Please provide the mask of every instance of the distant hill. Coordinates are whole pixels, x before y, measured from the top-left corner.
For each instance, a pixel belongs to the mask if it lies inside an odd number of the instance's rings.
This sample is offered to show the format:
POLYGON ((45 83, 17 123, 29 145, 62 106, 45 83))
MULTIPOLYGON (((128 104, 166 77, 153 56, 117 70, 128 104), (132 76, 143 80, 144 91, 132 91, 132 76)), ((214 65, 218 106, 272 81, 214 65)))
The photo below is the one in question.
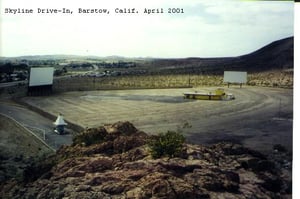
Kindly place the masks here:
POLYGON ((58 54, 54 55, 30 55, 14 57, 0 57, 0 59, 5 60, 88 60, 92 59, 97 60, 117 60, 130 59, 125 57, 119 56, 108 56, 104 57, 98 56, 92 56, 76 55, 58 54))
POLYGON ((294 49, 294 39, 295 38, 292 37, 288 38, 276 41, 252 53, 240 57, 244 67, 254 70, 259 70, 273 68, 280 68, 278 69, 287 68, 293 68, 293 63, 294 55, 293 57, 294 49))
POLYGON ((288 38, 282 39, 271 43, 252 53, 241 56, 236 57, 214 58, 197 58, 175 59, 156 59, 151 61, 153 67, 157 68, 161 73, 174 73, 178 74, 195 73, 197 74, 202 73, 217 73, 215 74, 223 73, 224 70, 241 70, 251 72, 259 72, 266 71, 272 69, 284 69, 293 68, 294 64, 293 63, 294 58, 293 54, 294 50, 294 40, 293 36, 288 38))

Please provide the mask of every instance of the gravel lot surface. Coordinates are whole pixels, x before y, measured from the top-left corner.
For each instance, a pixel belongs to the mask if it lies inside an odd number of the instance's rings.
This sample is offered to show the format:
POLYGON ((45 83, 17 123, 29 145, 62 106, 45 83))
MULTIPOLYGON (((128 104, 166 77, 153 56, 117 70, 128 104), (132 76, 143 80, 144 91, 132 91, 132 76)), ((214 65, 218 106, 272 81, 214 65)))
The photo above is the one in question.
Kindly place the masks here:
POLYGON ((194 91, 207 92, 216 90, 216 87, 212 87, 185 89, 163 89, 131 90, 94 91, 69 92, 47 97, 27 97, 22 99, 28 103, 55 115, 59 113, 64 114, 65 118, 84 127, 94 127, 109 123, 113 123, 119 121, 130 121, 139 129, 152 134, 169 130, 181 130, 190 142, 203 144, 226 140, 242 143, 248 147, 265 152, 271 151, 274 144, 281 144, 292 151, 293 104, 293 89, 288 89, 257 87, 248 87, 246 86, 241 88, 237 87, 225 88, 225 92, 234 94, 237 99, 230 101, 215 101, 193 100, 183 99, 183 92, 194 91))

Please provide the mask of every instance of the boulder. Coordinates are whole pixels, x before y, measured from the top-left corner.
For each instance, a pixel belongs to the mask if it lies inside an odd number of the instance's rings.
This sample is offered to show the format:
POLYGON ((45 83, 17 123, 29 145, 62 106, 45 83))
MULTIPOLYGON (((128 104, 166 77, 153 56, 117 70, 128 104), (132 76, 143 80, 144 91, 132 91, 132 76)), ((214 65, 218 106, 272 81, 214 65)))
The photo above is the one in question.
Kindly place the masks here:
POLYGON ((114 134, 121 135, 119 134, 126 135, 130 135, 134 134, 138 131, 132 123, 128 122, 129 121, 123 122, 120 121, 111 125, 105 125, 105 128, 109 134, 114 134))

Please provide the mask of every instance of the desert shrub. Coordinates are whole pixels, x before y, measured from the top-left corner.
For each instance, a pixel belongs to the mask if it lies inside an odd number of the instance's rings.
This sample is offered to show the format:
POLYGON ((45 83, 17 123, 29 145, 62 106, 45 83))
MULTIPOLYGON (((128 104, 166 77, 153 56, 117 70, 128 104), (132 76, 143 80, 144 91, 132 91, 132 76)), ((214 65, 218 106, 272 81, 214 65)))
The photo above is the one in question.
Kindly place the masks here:
POLYGON ((173 157, 180 156, 183 151, 183 145, 185 141, 185 137, 180 133, 175 132, 171 131, 166 132, 168 133, 162 133, 156 136, 151 137, 148 142, 148 145, 150 149, 150 152, 153 158, 159 158, 163 156, 167 156, 171 158, 173 157))
POLYGON ((89 146, 93 144, 101 143, 106 140, 105 139, 107 135, 107 131, 103 127, 97 128, 88 129, 82 133, 81 133, 77 135, 73 138, 73 145, 82 144, 86 145, 84 146, 89 146))

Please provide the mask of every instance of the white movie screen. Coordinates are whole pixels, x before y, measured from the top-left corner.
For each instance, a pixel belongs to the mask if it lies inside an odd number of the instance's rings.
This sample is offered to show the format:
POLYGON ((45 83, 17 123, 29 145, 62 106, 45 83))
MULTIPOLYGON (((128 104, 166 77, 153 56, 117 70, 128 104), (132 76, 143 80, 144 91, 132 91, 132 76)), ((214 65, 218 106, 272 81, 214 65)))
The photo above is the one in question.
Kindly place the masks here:
POLYGON ((30 75, 29 86, 38 86, 47 85, 51 85, 53 84, 53 80, 54 68, 52 67, 42 67, 40 68, 31 68, 30 75))
POLYGON ((247 81, 247 72, 231 71, 224 71, 224 80, 222 80, 226 83, 246 83, 247 81))

